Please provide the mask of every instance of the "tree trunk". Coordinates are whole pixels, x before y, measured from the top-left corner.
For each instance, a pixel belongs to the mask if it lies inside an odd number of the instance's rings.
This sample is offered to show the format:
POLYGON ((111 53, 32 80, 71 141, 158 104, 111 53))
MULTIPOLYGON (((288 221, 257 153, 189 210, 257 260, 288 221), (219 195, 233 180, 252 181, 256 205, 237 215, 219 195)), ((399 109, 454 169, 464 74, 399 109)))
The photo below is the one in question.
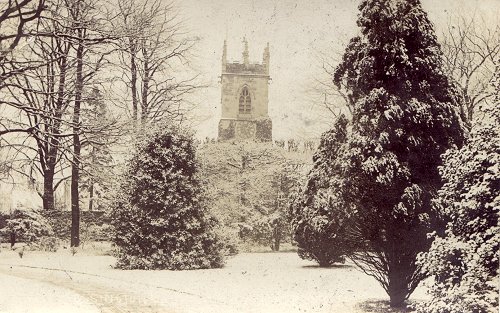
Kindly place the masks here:
POLYGON ((149 81, 150 77, 149 66, 149 60, 147 52, 147 49, 144 47, 145 43, 142 43, 143 46, 142 51, 144 59, 143 72, 143 84, 142 88, 141 111, 141 120, 142 124, 144 124, 148 117, 149 113, 148 92, 149 94, 149 81))
POLYGON ((137 45, 134 39, 129 39, 129 43, 131 62, 130 70, 131 70, 131 82, 132 104, 132 115, 134 126, 138 125, 137 124, 138 112, 137 85, 137 68, 136 61, 137 45))
POLYGON ((61 132, 61 122, 64 111, 66 80, 66 74, 69 50, 69 45, 59 52, 61 54, 60 65, 59 82, 57 88, 57 98, 55 102, 55 110, 54 119, 48 118, 46 119, 45 132, 47 133, 44 144, 39 142, 39 151, 38 153, 43 171, 43 210, 55 210, 54 191, 54 176, 60 144, 58 136, 61 132))
POLYGON ((91 211, 93 210, 93 206, 94 188, 94 184, 92 180, 92 178, 90 178, 89 189, 89 203, 88 210, 91 211))
POLYGON ((274 245, 274 251, 279 251, 280 247, 280 242, 281 238, 280 236, 281 230, 280 232, 280 227, 278 226, 279 227, 275 227, 274 231, 273 229, 274 245))
MULTIPOLYGON (((79 175, 79 171, 77 167, 80 163, 76 160, 77 164, 72 165, 71 191, 71 204, 72 212, 71 235, 71 240, 70 247, 78 247, 80 243, 80 219, 79 196, 78 185, 79 175)), ((78 141, 75 146, 79 145, 79 138, 78 141)), ((76 156, 73 159, 73 163, 77 157, 76 156)))
POLYGON ((13 248, 16 242, 16 236, 15 232, 11 232, 10 235, 10 247, 13 248))
POLYGON ((390 306, 397 308, 404 307, 406 298, 409 294, 408 285, 407 287, 405 273, 404 269, 391 269, 390 267, 388 275, 389 280, 389 284, 387 292, 390 298, 390 306))
POLYGON ((71 236, 71 247, 78 247, 80 243, 80 218, 79 195, 79 175, 81 150, 80 133, 80 115, 81 99, 83 88, 83 60, 84 46, 83 42, 84 30, 79 27, 78 32, 80 40, 77 49, 77 64, 76 73, 75 96, 73 118, 73 158, 72 165, 71 188, 71 203, 72 213, 71 236))
MULTIPOLYGON (((91 211, 93 210, 94 198, 94 181, 93 176, 94 175, 90 174, 89 179, 89 201, 88 210, 91 211)), ((92 165, 96 164, 97 160, 96 153, 97 153, 97 149, 94 147, 92 147, 91 159, 91 163, 92 165)))
POLYGON ((66 80, 67 68, 67 57, 69 53, 69 45, 60 52, 61 54, 59 79, 57 91, 57 99, 55 103, 56 110, 54 115, 55 119, 51 122, 47 121, 46 131, 51 135, 46 138, 46 143, 42 144, 46 147, 39 149, 39 156, 42 164, 44 179, 43 208, 46 210, 55 210, 54 189, 54 175, 57 162, 57 157, 60 146, 60 142, 57 136, 60 134, 61 120, 64 112, 66 80))
POLYGON ((54 179, 54 172, 53 168, 48 168, 44 173, 44 178, 43 176, 44 181, 43 200, 43 209, 46 210, 54 210, 55 208, 54 193, 54 183, 53 185, 54 179))

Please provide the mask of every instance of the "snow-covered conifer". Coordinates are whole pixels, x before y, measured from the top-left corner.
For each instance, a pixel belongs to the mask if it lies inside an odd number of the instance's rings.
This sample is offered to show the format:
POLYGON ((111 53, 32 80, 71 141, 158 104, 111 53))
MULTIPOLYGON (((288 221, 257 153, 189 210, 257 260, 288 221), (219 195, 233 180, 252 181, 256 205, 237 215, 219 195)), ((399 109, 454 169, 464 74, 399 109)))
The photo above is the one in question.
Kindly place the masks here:
POLYGON ((193 138, 182 130, 168 126, 149 133, 138 146, 135 154, 131 160, 115 207, 112 213, 115 230, 114 242, 118 248, 118 260, 117 267, 127 269, 192 269, 221 267, 223 263, 223 245, 214 232, 216 221, 209 215, 205 205, 204 192, 198 176, 198 169, 193 138))
POLYGON ((365 248, 355 252, 351 257, 365 272, 378 280, 390 297, 391 306, 401 306, 424 277, 416 260, 418 253, 428 250, 430 243, 427 233, 433 230, 438 217, 432 209, 432 200, 442 183, 438 168, 442 164, 441 155, 449 148, 462 145, 464 140, 463 128, 459 112, 458 94, 442 71, 442 54, 432 25, 418 0, 363 0, 359 7, 361 12, 357 22, 362 34, 352 39, 347 47, 341 63, 336 69, 333 81, 339 86, 346 86, 346 92, 354 104, 352 127, 345 151, 346 168, 341 175, 348 181, 343 196, 346 201, 356 207, 356 224, 354 230, 365 248))

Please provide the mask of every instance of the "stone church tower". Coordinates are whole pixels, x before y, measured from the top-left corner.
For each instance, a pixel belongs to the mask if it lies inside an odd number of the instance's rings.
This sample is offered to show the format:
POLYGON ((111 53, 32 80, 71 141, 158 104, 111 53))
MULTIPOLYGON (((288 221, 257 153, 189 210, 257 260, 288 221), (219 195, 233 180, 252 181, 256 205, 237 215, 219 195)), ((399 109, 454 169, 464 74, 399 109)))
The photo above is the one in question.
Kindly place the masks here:
POLYGON ((272 141, 272 122, 268 115, 268 83, 270 79, 269 72, 270 56, 268 43, 264 51, 262 64, 249 62, 248 42, 244 39, 243 63, 236 62, 230 63, 227 62, 227 48, 226 41, 224 41, 222 60, 221 91, 221 95, 222 113, 218 128, 218 140, 220 141, 253 139, 259 141, 272 141))

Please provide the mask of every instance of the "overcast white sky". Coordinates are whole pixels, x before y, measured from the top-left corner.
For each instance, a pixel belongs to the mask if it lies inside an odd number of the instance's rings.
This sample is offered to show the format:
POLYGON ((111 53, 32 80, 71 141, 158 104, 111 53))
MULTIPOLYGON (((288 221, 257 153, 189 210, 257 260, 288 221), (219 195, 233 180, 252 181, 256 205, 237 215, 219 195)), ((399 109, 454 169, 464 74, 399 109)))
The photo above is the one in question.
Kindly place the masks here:
MULTIPOLYGON (((341 52, 345 42, 357 32, 356 20, 359 0, 184 0, 178 2, 180 13, 191 33, 202 38, 198 48, 197 66, 211 86, 196 96, 200 104, 197 112, 203 121, 197 127, 199 136, 217 137, 217 127, 220 114, 220 86, 217 80, 221 70, 220 63, 224 38, 228 43, 228 59, 241 61, 242 39, 245 35, 249 41, 250 60, 261 62, 263 50, 267 42, 270 42, 271 62, 270 74, 272 79, 270 86, 269 110, 273 123, 273 134, 275 139, 316 135, 319 130, 324 130, 324 126, 315 121, 317 112, 312 109, 305 92, 311 84, 312 78, 318 75, 319 68, 317 58, 317 52, 341 52)), ((473 14, 483 17, 490 26, 498 25, 498 16, 500 12, 500 0, 422 0, 423 7, 427 11, 439 34, 450 14, 473 14)))

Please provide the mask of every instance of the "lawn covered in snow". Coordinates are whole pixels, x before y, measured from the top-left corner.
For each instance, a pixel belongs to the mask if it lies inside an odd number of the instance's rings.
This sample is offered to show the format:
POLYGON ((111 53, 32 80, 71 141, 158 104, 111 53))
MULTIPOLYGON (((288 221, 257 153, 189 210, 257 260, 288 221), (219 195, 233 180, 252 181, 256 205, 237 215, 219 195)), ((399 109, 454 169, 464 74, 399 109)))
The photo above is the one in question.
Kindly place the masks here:
MULTIPOLYGON (((32 299, 38 283, 49 284, 79 294, 75 297, 69 296, 64 297, 82 303, 81 297, 85 298, 105 312, 119 312, 119 306, 138 309, 148 307, 147 312, 203 313, 218 313, 231 312, 246 313, 301 312, 322 313, 387 312, 382 301, 389 299, 384 291, 374 279, 366 275, 349 263, 329 268, 318 268, 314 262, 302 260, 294 252, 282 253, 243 253, 229 259, 225 267, 220 269, 185 271, 145 271, 141 270, 125 271, 112 268, 115 261, 113 256, 97 255, 82 250, 73 255, 67 249, 54 253, 27 251, 21 260, 16 252, 3 249, 0 255, 0 274, 22 278, 32 299)), ((10 290, 10 295, 25 290, 12 291, 11 286, 17 284, 13 278, 0 284, 0 311, 4 292, 10 290)), ((411 299, 420 299, 425 297, 424 287, 419 287, 411 299)), ((47 297, 42 293, 38 293, 39 297, 47 297)))

